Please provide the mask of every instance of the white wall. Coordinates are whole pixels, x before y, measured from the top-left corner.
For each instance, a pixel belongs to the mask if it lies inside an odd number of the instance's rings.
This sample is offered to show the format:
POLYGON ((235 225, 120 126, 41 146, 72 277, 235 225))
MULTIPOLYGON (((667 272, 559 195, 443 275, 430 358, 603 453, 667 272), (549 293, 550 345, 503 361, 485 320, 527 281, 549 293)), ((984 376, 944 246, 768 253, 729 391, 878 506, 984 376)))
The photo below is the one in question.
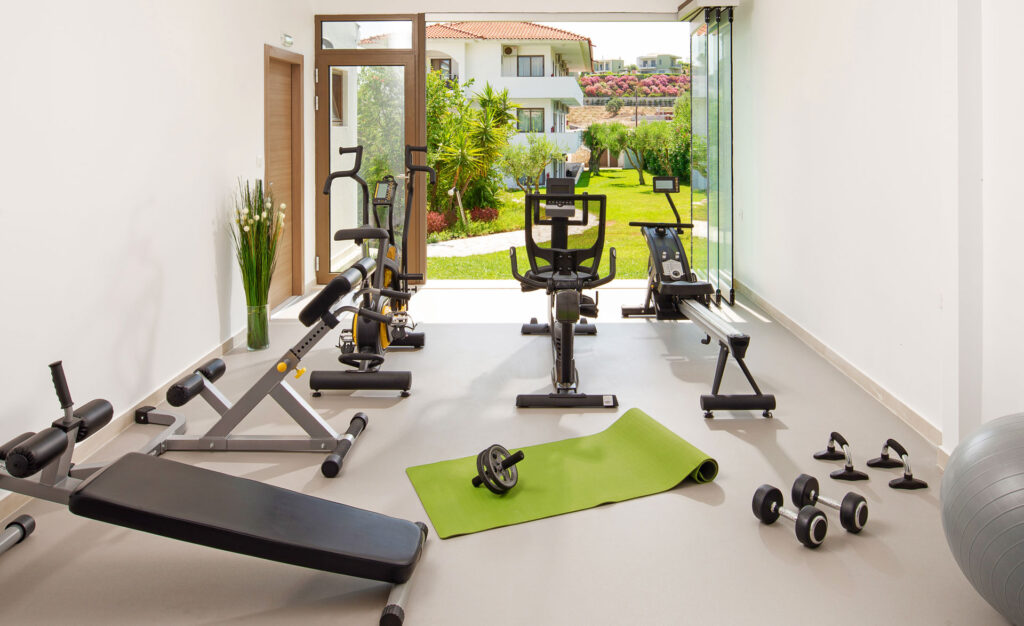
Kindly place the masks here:
MULTIPOLYGON (((263 177, 263 43, 279 45, 282 31, 295 37, 293 51, 306 55, 306 103, 312 103, 313 42, 312 13, 307 3, 282 0, 180 0, 165 2, 51 0, 4 5, 6 55, 0 66, 0 79, 8 89, 0 100, 0 169, 5 200, 0 205, 0 263, 4 265, 0 314, 1 378, 5 392, 0 408, 0 440, 46 425, 59 414, 46 363, 63 358, 74 398, 80 402, 102 395, 123 412, 244 327, 244 300, 226 228, 237 178, 263 177)), ((306 158, 306 251, 312 251, 313 159, 306 158)), ((305 143, 313 146, 313 113, 307 106, 305 143)), ((312 277, 312 254, 306 262, 306 278, 312 277)))
POLYGON ((1024 162, 1024 119, 1021 108, 1024 97, 1024 87, 1019 79, 1019 65, 1024 56, 1024 41, 1019 34, 1019 25, 1024 23, 1024 5, 1014 0, 986 0, 982 4, 982 100, 983 122, 982 140, 983 184, 982 188, 983 222, 983 314, 982 420, 988 420, 1009 413, 1024 411, 1024 246, 1024 205, 1020 183, 1024 162))
MULTIPOLYGON (((46 423, 58 413, 44 364, 64 358, 75 398, 108 397, 123 411, 243 327, 242 294, 224 229, 236 178, 262 176, 262 46, 289 32, 306 58, 306 273, 312 277, 313 221, 313 14, 359 13, 362 7, 350 0, 184 0, 162 3, 54 0, 4 7, 8 52, 0 76, 18 95, 0 99, 3 188, 0 258, 5 264, 0 341, 8 357, 0 368, 7 392, 0 413, 0 439, 46 423)), ((958 179, 958 76, 958 13, 978 4, 965 0, 821 2, 811 10, 797 0, 745 0, 736 19, 736 110, 737 274, 752 288, 943 431, 947 449, 965 418, 955 411, 962 375, 958 341, 971 321, 957 313, 967 286, 960 285, 958 179)), ((984 0, 984 104, 983 275, 984 417, 1019 409, 1021 399, 1018 328, 1021 213, 1013 185, 1021 136, 1020 87, 1013 79, 1022 44, 1011 28, 1021 22, 1021 6, 1008 0, 984 0)), ((435 0, 428 8, 436 13, 480 10, 477 0, 435 0)), ((636 0, 632 11, 675 11, 676 0, 636 0)), ((411 13, 426 7, 416 0, 395 0, 387 10, 411 13)), ((548 1, 528 0, 516 7, 523 12, 550 10, 548 1)), ((621 3, 599 0, 588 11, 622 11, 621 3)))
POLYGON ((736 274, 741 281, 936 427, 956 411, 956 370, 948 365, 956 360, 956 53, 955 6, 952 0, 864 0, 855 6, 844 2, 820 2, 810 10, 799 0, 744 0, 734 22, 736 274))

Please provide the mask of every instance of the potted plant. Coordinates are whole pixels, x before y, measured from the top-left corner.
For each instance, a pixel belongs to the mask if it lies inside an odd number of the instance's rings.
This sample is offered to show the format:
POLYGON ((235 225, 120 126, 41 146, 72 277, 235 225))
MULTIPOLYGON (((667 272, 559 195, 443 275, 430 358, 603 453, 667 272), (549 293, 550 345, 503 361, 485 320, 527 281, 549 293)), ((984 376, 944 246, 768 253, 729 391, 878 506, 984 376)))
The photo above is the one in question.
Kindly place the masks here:
POLYGON ((235 207, 235 224, 231 231, 237 259, 240 268, 247 307, 247 345, 249 350, 266 349, 269 345, 269 322, 268 299, 271 280, 275 267, 278 242, 284 229, 285 211, 286 207, 283 203, 275 207, 269 191, 264 192, 263 182, 258 179, 251 184, 247 181, 239 181, 239 191, 235 207))

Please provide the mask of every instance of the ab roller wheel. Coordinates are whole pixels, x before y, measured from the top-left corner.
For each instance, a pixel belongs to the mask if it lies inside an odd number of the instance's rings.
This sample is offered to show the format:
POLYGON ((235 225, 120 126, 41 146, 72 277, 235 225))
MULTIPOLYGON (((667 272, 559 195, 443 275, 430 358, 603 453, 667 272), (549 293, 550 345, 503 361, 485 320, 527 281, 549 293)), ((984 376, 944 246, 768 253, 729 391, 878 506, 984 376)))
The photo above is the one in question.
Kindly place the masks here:
POLYGON ((516 485, 518 480, 518 472, 515 465, 524 459, 525 455, 521 449, 512 455, 505 447, 495 443, 479 453, 476 460, 477 474, 472 480, 473 487, 484 486, 493 493, 500 495, 506 493, 516 485))

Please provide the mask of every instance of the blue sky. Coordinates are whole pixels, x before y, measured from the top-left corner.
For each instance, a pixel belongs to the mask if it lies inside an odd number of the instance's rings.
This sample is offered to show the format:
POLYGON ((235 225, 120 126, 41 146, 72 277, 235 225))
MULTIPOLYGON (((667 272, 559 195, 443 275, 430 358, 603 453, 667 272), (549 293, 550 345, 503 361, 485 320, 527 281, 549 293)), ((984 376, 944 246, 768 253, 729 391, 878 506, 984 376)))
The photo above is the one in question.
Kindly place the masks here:
POLYGON ((666 53, 678 55, 687 61, 689 57, 689 24, 684 22, 541 22, 541 23, 590 37, 594 47, 593 53, 595 59, 622 58, 627 65, 635 62, 637 56, 652 53, 666 53))

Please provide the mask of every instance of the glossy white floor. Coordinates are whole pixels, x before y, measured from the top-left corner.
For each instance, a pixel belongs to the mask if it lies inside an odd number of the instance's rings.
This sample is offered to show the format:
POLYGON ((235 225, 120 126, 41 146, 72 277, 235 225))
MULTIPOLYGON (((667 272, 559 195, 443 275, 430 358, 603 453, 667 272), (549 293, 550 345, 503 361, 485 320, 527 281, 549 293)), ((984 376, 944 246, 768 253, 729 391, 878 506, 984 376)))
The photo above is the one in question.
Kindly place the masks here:
MULTIPOLYGON (((549 348, 544 338, 520 336, 519 322, 544 313, 543 294, 521 294, 510 282, 467 290, 434 285, 417 296, 413 306, 428 336, 425 350, 388 356, 387 368, 413 370, 413 396, 402 400, 390 394, 328 394, 312 403, 341 431, 357 409, 367 411, 371 420, 337 480, 320 477, 317 454, 178 453, 173 458, 407 519, 428 521, 403 470, 411 465, 472 454, 489 444, 526 445, 601 431, 628 407, 639 407, 720 461, 721 472, 715 482, 522 525, 441 541, 432 534, 414 584, 406 624, 784 624, 799 620, 843 624, 1003 624, 964 579, 946 548, 940 521, 934 449, 848 379, 775 323, 745 306, 735 307, 734 322, 753 336, 748 363, 765 390, 777 394, 779 406, 772 421, 753 414, 720 414, 713 422, 702 419, 697 397, 710 386, 716 353, 689 323, 620 321, 617 308, 642 296, 633 289, 602 290, 599 336, 577 340, 582 391, 618 394, 621 410, 582 413, 514 409, 515 394, 548 390, 549 348), (761 526, 751 514, 751 493, 763 481, 787 488, 800 471, 818 475, 827 493, 841 494, 852 487, 868 497, 872 518, 859 536, 845 534, 830 511, 831 533, 820 551, 802 548, 789 525, 761 526), (826 478, 837 465, 811 459, 834 429, 850 439, 860 469, 890 436, 909 447, 917 476, 930 482, 929 490, 903 493, 886 487, 896 470, 869 470, 870 482, 842 483, 826 478)), ((38 532, 0 559, 0 623, 233 623, 374 624, 384 603, 387 586, 206 549, 75 517, 59 506, 34 502, 25 510, 38 518, 38 532)), ((273 324, 270 351, 230 354, 221 389, 234 398, 302 334, 291 307, 273 324)), ((97 456, 110 459, 142 443, 154 428, 133 426, 97 456)), ((333 338, 324 341, 305 362, 310 369, 336 367, 333 338)), ((253 416, 250 433, 281 430, 274 406, 266 405, 253 416)), ((185 407, 197 432, 213 413, 198 401, 185 407)), ((731 365, 726 387, 742 389, 740 372, 731 365)))

